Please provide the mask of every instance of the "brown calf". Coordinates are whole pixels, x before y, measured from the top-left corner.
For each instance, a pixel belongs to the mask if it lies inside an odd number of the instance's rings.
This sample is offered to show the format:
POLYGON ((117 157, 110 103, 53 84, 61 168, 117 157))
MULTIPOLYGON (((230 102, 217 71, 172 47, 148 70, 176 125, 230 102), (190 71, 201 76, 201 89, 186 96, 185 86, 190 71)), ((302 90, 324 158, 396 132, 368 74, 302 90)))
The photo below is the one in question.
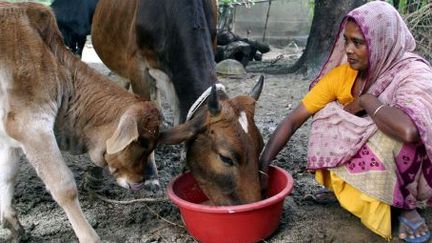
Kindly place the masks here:
POLYGON ((152 163, 148 157, 154 149, 159 132, 160 118, 159 112, 153 104, 118 87, 102 75, 91 69, 67 50, 64 45, 52 12, 42 5, 31 3, 16 4, 0 3, 0 155, 0 218, 2 223, 11 230, 12 236, 16 238, 23 234, 23 229, 12 206, 13 188, 19 164, 17 152, 22 151, 36 171, 57 203, 63 208, 80 242, 100 242, 99 237, 84 217, 78 201, 76 185, 72 174, 62 158, 59 147, 78 152, 88 152, 92 160, 99 166, 107 166, 120 186, 132 189, 139 189, 143 184, 146 166, 152 163))

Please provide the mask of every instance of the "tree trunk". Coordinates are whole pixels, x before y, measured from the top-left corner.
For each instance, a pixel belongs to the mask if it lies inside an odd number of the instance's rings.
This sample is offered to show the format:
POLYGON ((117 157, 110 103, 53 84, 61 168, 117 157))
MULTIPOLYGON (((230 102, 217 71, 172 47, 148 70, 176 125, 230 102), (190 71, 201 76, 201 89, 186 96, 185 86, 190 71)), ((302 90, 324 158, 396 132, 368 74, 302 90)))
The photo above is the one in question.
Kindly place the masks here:
POLYGON ((317 73, 325 61, 331 49, 339 29, 340 23, 345 15, 351 10, 361 5, 365 4, 368 0, 347 0, 343 1, 337 0, 315 0, 314 15, 305 50, 297 62, 292 66, 283 71, 286 73, 296 72, 305 73, 308 77, 318 74, 317 73))

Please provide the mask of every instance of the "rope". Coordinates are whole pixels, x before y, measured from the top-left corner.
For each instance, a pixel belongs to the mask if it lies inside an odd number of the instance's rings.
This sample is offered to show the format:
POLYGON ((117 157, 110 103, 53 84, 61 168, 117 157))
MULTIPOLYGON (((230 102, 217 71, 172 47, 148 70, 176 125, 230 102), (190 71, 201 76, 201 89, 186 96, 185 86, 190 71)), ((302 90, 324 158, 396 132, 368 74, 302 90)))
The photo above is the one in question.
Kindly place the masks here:
MULTIPOLYGON (((196 110, 198 110, 211 93, 212 86, 211 86, 202 93, 200 97, 196 100, 189 110, 187 114, 186 121, 190 120, 193 115, 195 114, 196 110)), ((225 87, 223 84, 217 83, 216 85, 215 83, 216 89, 216 91, 224 91, 225 93, 225 87)))

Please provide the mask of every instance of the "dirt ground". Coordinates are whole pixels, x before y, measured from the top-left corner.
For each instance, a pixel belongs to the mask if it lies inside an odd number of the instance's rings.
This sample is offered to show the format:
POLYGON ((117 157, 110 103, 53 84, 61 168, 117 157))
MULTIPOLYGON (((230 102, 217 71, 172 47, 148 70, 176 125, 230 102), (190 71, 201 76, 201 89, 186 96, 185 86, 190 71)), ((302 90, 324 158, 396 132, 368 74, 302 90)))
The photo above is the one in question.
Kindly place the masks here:
MULTIPOLYGON (((135 193, 125 190, 116 185, 111 177, 106 177, 99 188, 99 192, 107 198, 124 201, 140 198, 165 198, 163 202, 151 203, 131 203, 127 204, 111 203, 96 198, 82 187, 83 176, 88 167, 92 165, 88 155, 74 156, 64 152, 64 159, 73 172, 80 189, 79 199, 85 215, 104 242, 179 242, 196 242, 183 226, 178 209, 166 197, 165 190, 169 180, 182 172, 183 165, 180 161, 180 146, 161 146, 156 149, 156 158, 159 168, 161 187, 159 191, 142 191, 135 193)), ((290 196, 285 199, 283 212, 278 229, 269 237, 261 242, 386 242, 382 239, 365 228, 357 218, 341 208, 338 204, 322 205, 313 201, 307 196, 321 188, 314 180, 312 175, 305 171, 305 162, 310 120, 295 135, 273 163, 291 172, 295 180, 295 187, 290 196)), ((251 63, 248 67, 249 73, 240 77, 219 77, 221 82, 225 85, 230 96, 248 93, 261 73, 265 74, 265 86, 258 103, 255 120, 266 141, 281 120, 300 100, 307 90, 309 80, 300 75, 271 75, 265 73, 266 68, 272 65, 290 65, 298 55, 291 49, 275 50, 263 57, 267 60, 260 63, 251 63)), ((23 157, 14 199, 21 222, 29 235, 28 242, 78 242, 63 210, 55 203, 36 174, 23 157)), ((109 72, 103 64, 84 59, 101 72, 108 74, 109 72)), ((430 209, 423 212, 429 225, 432 223, 432 215, 430 209)), ((0 242, 5 241, 9 232, 5 230, 0 228, 0 242)), ((394 226, 394 238, 391 242, 397 242, 397 228, 394 226)), ((85 53, 92 50, 88 45, 85 53)), ((167 112, 167 118, 171 113, 167 112)))

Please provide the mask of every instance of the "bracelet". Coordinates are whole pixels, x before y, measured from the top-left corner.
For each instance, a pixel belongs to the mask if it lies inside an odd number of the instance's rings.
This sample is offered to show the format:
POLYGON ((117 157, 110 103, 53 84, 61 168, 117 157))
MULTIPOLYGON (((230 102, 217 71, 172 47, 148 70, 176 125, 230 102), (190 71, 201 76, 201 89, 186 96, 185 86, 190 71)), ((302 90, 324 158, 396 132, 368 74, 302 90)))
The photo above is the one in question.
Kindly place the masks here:
POLYGON ((379 111, 385 106, 387 105, 383 104, 379 106, 378 106, 373 113, 372 117, 373 117, 374 120, 376 116, 379 111))

